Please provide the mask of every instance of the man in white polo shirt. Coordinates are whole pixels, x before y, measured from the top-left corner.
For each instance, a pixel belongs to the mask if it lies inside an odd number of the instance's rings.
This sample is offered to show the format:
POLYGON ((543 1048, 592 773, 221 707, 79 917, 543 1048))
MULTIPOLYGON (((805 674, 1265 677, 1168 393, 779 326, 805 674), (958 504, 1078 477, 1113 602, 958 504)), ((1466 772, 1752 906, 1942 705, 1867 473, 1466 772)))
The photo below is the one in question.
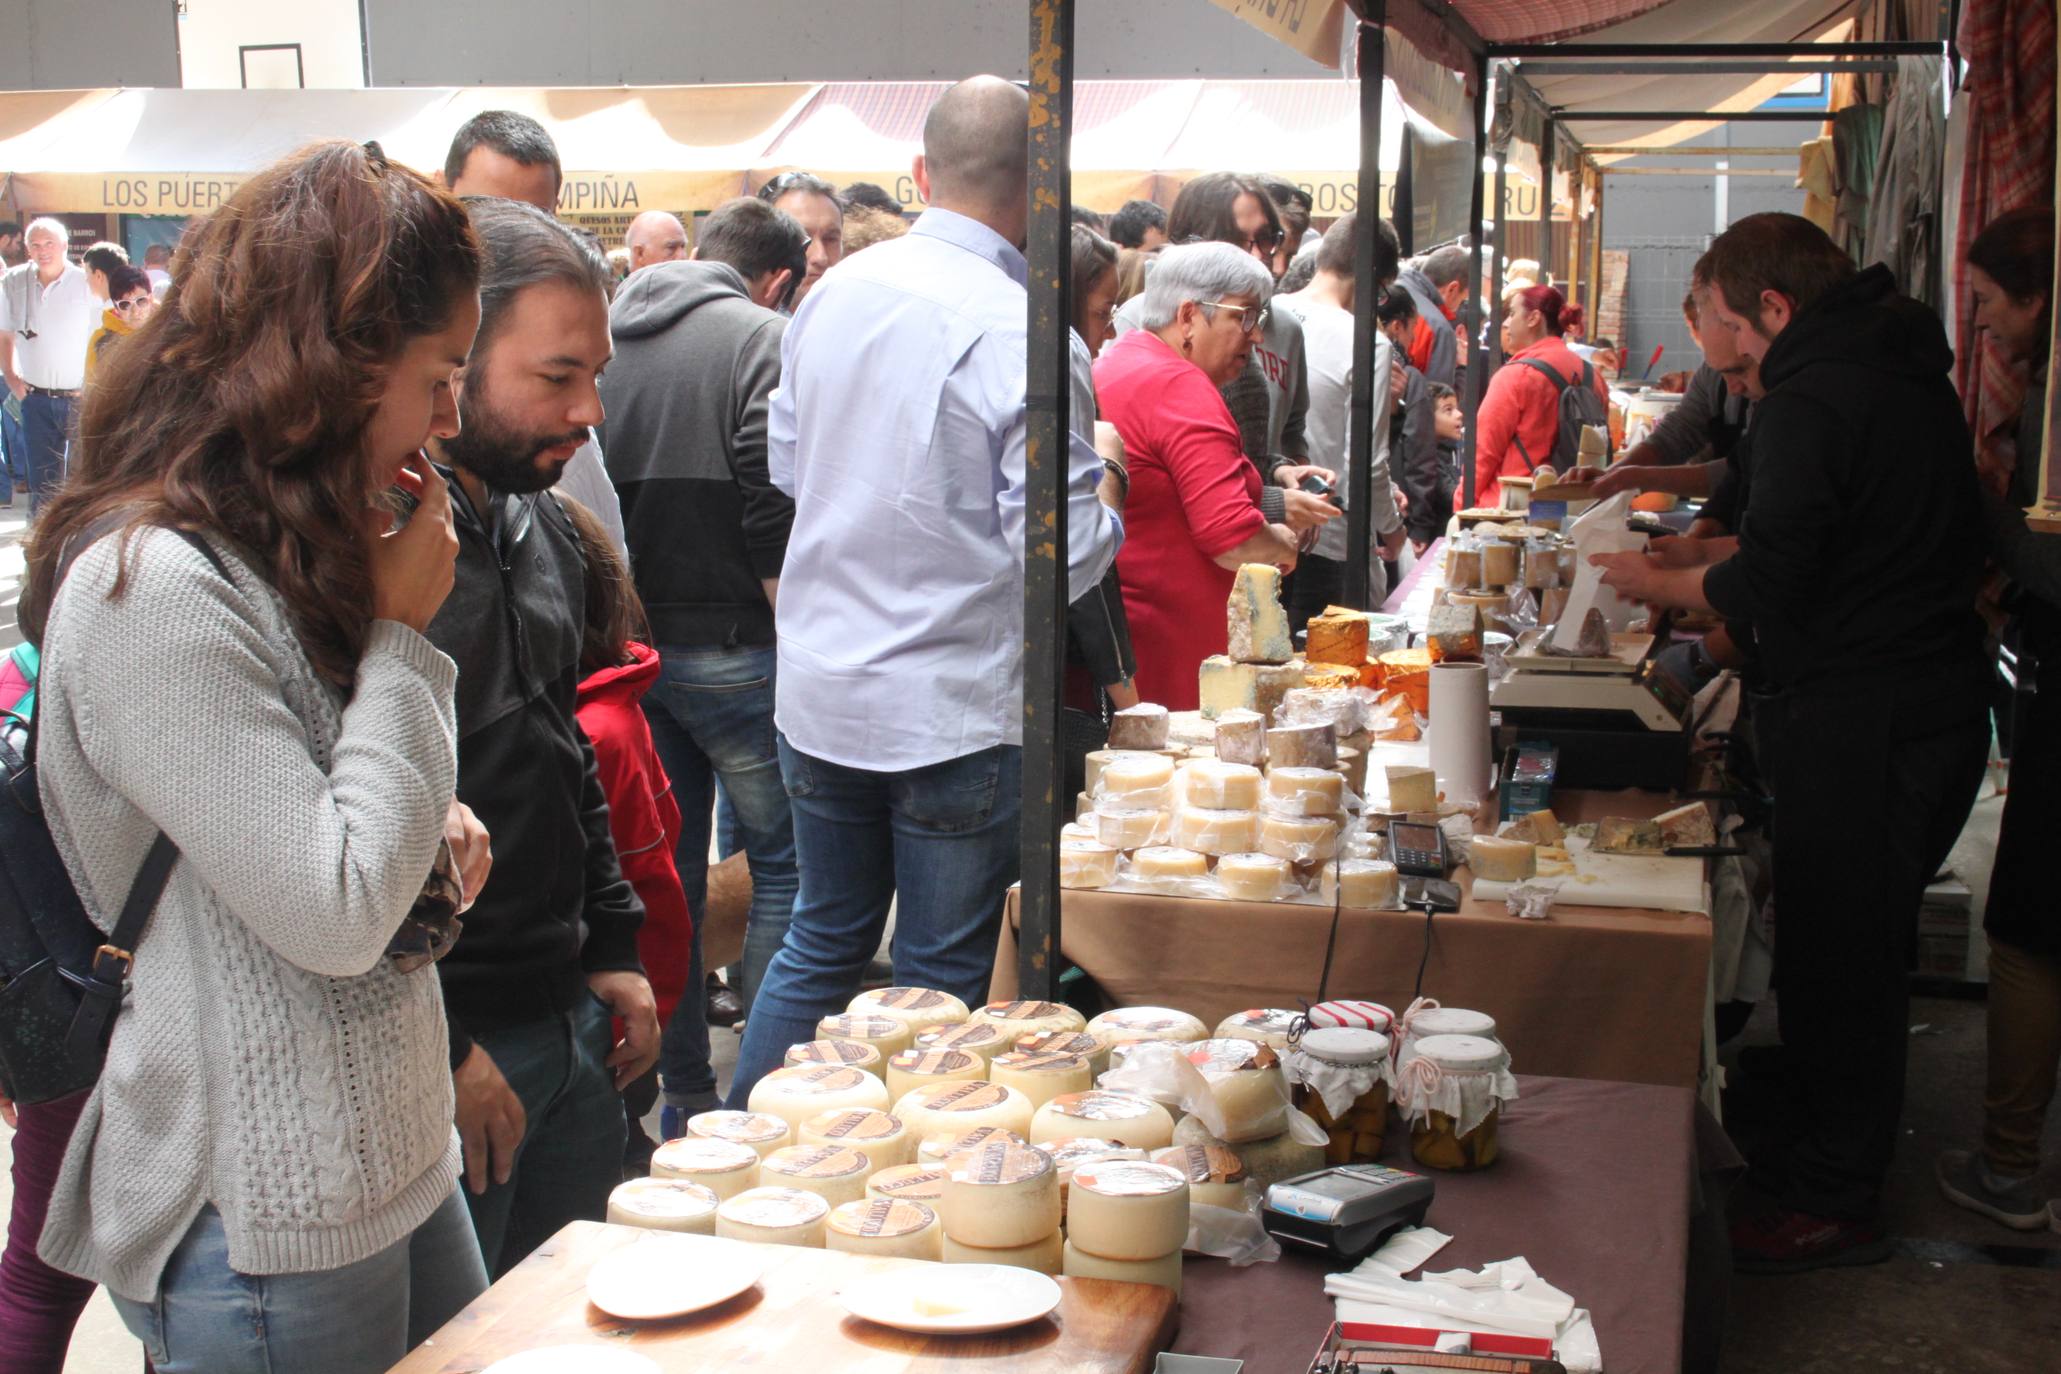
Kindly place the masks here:
POLYGON ((45 495, 63 475, 73 407, 83 383, 86 350, 100 313, 85 272, 67 259, 68 228, 56 219, 39 217, 28 226, 25 236, 30 261, 0 276, 0 374, 21 405, 26 446, 24 480, 29 489, 29 509, 32 519, 45 495))

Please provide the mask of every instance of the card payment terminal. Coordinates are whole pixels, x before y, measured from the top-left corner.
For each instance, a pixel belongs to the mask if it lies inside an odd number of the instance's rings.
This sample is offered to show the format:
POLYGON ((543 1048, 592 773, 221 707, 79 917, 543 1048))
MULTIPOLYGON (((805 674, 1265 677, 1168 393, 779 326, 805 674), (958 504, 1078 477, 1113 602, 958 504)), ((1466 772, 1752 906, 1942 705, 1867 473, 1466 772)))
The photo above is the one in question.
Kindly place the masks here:
POLYGON ((1266 1230, 1284 1244, 1320 1252, 1341 1263, 1355 1263, 1377 1248, 1392 1232, 1406 1225, 1421 1225, 1435 1194, 1430 1178, 1376 1163, 1355 1163, 1320 1170, 1272 1184, 1263 1200, 1261 1215, 1266 1230))

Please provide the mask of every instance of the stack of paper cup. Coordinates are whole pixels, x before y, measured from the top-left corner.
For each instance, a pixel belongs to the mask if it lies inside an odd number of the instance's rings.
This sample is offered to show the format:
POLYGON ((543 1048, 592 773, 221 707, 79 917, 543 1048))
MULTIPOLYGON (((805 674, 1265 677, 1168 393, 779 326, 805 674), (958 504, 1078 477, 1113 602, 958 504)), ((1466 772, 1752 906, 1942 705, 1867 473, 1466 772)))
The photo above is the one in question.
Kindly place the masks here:
POLYGON ((1446 801, 1476 803, 1486 795, 1491 778, 1488 672, 1482 663, 1440 663, 1430 668, 1429 761, 1446 801))

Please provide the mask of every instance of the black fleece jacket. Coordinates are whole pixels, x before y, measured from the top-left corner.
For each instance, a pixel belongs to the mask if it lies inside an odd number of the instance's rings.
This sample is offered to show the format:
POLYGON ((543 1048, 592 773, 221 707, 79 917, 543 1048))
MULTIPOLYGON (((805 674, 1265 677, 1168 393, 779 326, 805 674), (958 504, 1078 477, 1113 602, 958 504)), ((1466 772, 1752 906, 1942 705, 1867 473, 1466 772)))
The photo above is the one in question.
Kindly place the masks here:
POLYGON ((1835 689, 1902 682, 1979 703, 1984 680, 1981 627, 1973 608, 1985 547, 1969 433, 1948 374, 1952 356, 1938 318, 1929 308, 1897 294, 1890 271, 1877 264, 1797 314, 1770 347, 1760 365, 1767 396, 1755 409, 1751 485, 1739 526, 1740 550, 1705 573, 1704 592, 1712 607, 1729 619, 1751 621, 1771 683, 1786 690, 1835 689))
POLYGON ((569 517, 549 493, 518 497, 492 493, 488 512, 477 511, 452 472, 446 470, 459 542, 454 589, 429 627, 428 638, 457 663, 458 799, 471 807, 491 834, 495 866, 455 945, 438 966, 442 977, 454 1069, 470 1052, 473 1032, 526 1024, 571 1009, 584 994, 586 973, 613 970, 642 971, 635 939, 644 908, 620 870, 594 754, 575 717, 583 616, 583 565, 569 517))

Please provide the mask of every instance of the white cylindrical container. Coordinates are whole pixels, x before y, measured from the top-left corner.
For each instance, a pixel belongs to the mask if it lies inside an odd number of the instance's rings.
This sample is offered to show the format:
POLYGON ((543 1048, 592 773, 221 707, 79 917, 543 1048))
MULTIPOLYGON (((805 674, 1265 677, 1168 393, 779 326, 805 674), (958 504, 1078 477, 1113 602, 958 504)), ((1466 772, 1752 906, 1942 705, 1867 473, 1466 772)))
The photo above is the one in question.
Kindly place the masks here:
POLYGON ((1429 762, 1447 801, 1474 804, 1486 795, 1491 778, 1492 754, 1489 714, 1488 671, 1484 663, 1442 662, 1430 667, 1429 762))

